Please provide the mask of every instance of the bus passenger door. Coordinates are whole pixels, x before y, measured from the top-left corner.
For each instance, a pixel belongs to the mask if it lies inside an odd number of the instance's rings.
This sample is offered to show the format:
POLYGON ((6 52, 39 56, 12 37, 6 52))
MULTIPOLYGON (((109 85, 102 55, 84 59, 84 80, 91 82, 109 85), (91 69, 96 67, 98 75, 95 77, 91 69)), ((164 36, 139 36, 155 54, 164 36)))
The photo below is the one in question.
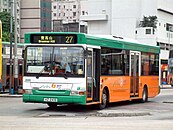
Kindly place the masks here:
POLYGON ((87 90, 86 88, 87 92, 87 102, 98 101, 99 101, 100 85, 100 66, 99 68, 100 64, 100 50, 98 49, 92 49, 88 48, 87 66, 87 90))
POLYGON ((139 95, 139 84, 140 68, 140 63, 141 65, 140 60, 140 52, 132 51, 130 53, 130 78, 131 76, 130 81, 130 97, 138 97, 139 95))

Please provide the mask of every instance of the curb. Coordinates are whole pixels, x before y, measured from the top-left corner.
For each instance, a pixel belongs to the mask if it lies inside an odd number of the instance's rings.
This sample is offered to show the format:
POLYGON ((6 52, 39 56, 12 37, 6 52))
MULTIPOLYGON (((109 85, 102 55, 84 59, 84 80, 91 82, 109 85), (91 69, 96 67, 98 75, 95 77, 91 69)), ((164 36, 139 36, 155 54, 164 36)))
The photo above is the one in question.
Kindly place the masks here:
POLYGON ((163 101, 163 103, 173 103, 173 101, 163 101))
POLYGON ((107 110, 106 111, 93 113, 85 113, 81 114, 75 113, 69 113, 53 112, 47 112, 40 115, 37 117, 125 117, 140 116, 151 116, 152 114, 148 112, 144 112, 140 111, 139 113, 139 111, 135 112, 127 111, 117 111, 117 110, 109 112, 111 111, 107 110))
POLYGON ((6 97, 10 98, 8 97, 13 98, 19 98, 23 96, 24 95, 18 94, 1 94, 0 92, 0 97, 6 97))
POLYGON ((104 110, 102 111, 98 111, 96 115, 96 116, 101 117, 125 117, 140 116, 149 116, 152 114, 150 112, 142 111, 135 111, 121 110, 122 111, 116 110, 104 110))

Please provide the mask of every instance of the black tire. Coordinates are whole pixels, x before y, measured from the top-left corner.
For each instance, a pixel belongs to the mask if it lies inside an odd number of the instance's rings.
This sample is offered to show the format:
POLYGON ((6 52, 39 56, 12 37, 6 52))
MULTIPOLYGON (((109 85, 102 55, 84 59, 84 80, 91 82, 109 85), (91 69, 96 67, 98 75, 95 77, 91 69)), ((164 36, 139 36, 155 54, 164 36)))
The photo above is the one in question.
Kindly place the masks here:
POLYGON ((170 83, 171 87, 173 87, 173 82, 171 78, 170 83))
POLYGON ((51 108, 56 108, 57 107, 57 103, 47 103, 47 105, 51 108))
POLYGON ((143 103, 148 101, 148 91, 146 87, 145 86, 143 90, 141 102, 143 103))
POLYGON ((108 100, 107 92, 104 88, 102 95, 102 100, 100 104, 99 103, 99 108, 100 110, 105 108, 107 106, 108 100))

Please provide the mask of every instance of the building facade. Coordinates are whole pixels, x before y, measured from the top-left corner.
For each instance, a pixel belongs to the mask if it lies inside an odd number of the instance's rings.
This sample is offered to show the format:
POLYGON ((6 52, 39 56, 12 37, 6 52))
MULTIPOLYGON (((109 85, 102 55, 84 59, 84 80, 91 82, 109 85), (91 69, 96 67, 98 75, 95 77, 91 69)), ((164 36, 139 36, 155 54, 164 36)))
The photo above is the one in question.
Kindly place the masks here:
POLYGON ((0 0, 0 12, 7 11, 5 12, 10 12, 11 8, 11 3, 9 3, 13 0, 0 0))
POLYGON ((52 31, 52 15, 51 17, 52 12, 51 8, 52 2, 51 0, 31 0, 25 1, 27 0, 21 0, 21 9, 20 7, 21 13, 21 34, 20 32, 21 37, 21 41, 23 44, 24 40, 24 34, 27 32, 42 32, 52 31))
POLYGON ((86 32, 86 25, 85 23, 80 21, 80 15, 83 14, 88 13, 84 10, 86 9, 86 4, 85 4, 87 0, 53 0, 52 5, 52 15, 53 27, 53 31, 65 31, 78 32, 78 31, 82 32, 86 32), (80 28, 79 26, 80 24, 80 28))
MULTIPOLYGON (((81 16, 81 20, 83 20, 88 22, 88 33, 93 34, 101 34, 114 35, 122 37, 126 37, 134 39, 136 39, 141 42, 143 42, 149 44, 156 45, 161 47, 161 63, 162 63, 161 68, 163 68, 161 71, 161 75, 167 75, 167 64, 169 53, 169 49, 173 47, 173 7, 172 9, 173 1, 171 0, 88 0, 88 15, 85 15, 81 16), (143 20, 144 16, 147 17, 152 16, 156 16, 157 18, 157 25, 156 29, 153 29, 153 27, 143 27, 142 28, 141 23, 143 20), (162 66, 165 66, 164 69, 162 66)), ((166 78, 166 76, 165 76, 161 78, 166 78)))
POLYGON ((79 20, 80 8, 80 4, 79 0, 54 0, 52 4, 52 19, 55 20, 61 20, 65 23, 67 23, 78 22, 79 20))

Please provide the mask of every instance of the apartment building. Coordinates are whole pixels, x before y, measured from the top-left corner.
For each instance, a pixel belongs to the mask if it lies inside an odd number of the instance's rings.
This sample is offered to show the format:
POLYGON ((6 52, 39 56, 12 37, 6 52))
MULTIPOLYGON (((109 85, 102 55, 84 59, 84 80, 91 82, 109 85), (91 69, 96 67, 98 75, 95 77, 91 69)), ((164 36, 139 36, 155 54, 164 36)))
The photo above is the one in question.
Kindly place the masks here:
POLYGON ((65 23, 78 22, 79 20, 80 8, 80 4, 79 0, 58 0, 60 1, 55 0, 54 2, 53 0, 52 7, 52 19, 55 20, 61 20, 65 23))
POLYGON ((51 10, 52 0, 21 0, 21 9, 20 7, 21 13, 21 32, 20 34, 21 38, 21 42, 24 42, 24 34, 27 32, 39 32, 52 31, 52 18, 51 14, 52 12, 51 10))
POLYGON ((80 16, 81 14, 85 14, 88 13, 84 10, 86 10, 86 1, 88 0, 53 0, 52 5, 52 12, 53 28, 54 31, 70 31, 74 32, 79 31, 79 23, 81 28, 80 27, 81 32, 86 32, 86 23, 80 21, 80 16))
POLYGON ((0 0, 0 12, 1 12, 5 11, 10 12, 10 8, 11 10, 10 5, 10 1, 12 0, 0 0))

